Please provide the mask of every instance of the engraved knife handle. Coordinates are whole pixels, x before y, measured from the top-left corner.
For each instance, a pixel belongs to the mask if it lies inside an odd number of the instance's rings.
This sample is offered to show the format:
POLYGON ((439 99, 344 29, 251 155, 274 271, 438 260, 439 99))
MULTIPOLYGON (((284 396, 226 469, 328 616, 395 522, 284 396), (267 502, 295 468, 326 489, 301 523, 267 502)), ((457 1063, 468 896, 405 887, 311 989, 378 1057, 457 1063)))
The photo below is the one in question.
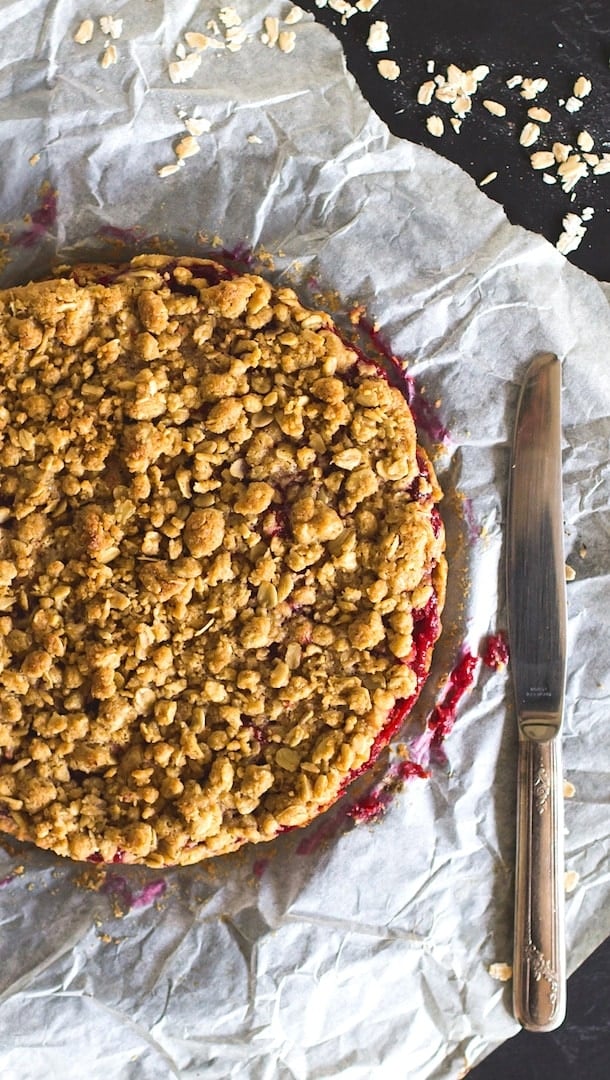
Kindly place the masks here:
POLYGON ((563 781, 560 736, 543 743, 521 735, 519 739, 514 948, 513 963, 513 1005, 515 1017, 522 1026, 530 1031, 543 1032, 556 1029, 565 1017, 566 995, 564 909, 563 798, 563 781))

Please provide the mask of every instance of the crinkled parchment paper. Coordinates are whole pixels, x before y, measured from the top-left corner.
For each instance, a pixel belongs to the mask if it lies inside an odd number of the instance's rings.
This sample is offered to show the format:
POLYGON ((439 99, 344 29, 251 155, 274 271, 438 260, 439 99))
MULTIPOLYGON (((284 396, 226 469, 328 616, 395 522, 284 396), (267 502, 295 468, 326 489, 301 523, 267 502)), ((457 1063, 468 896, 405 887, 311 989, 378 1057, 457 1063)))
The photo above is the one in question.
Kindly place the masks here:
MULTIPOLYGON (((296 50, 288 56, 259 42, 263 16, 289 10, 274 0, 235 0, 251 39, 236 53, 207 50, 191 82, 173 86, 166 70, 184 30, 202 30, 219 9, 208 3, 153 0, 89 7, 80 4, 14 0, 1 6, 0 215, 7 234, 3 284, 43 274, 57 256, 129 255, 121 229, 145 249, 155 246, 201 254, 217 235, 227 250, 242 245, 274 254, 274 274, 331 292, 364 305, 438 409, 449 436, 438 456, 452 567, 446 625, 429 687, 404 739, 416 734, 464 640, 475 652, 488 633, 504 626, 502 542, 508 451, 518 387, 528 361, 540 348, 556 351, 564 361, 566 556, 577 574, 569 586, 569 670, 564 740, 566 774, 576 790, 566 807, 567 865, 576 884, 566 898, 569 965, 574 969, 610 931, 607 798, 610 751, 605 731, 610 693, 607 618, 610 603, 609 298, 595 281, 573 268, 546 242, 508 224, 501 211, 460 170, 429 151, 395 139, 371 111, 346 72, 339 43, 308 16, 296 28, 296 50), (103 33, 81 47, 71 40, 81 18, 110 13, 125 18, 116 65, 102 69, 103 33), (174 159, 172 145, 183 131, 179 109, 212 122, 199 151, 176 175, 160 180, 155 170, 174 159), (57 221, 42 193, 43 180, 58 194, 57 221)), ((355 825, 340 805, 307 830, 205 865, 157 874, 136 868, 77 866, 17 844, 0 851, 0 1023, 4 1032, 0 1071, 4 1080, 219 1078, 453 1078, 518 1029, 510 1013, 510 984, 492 980, 488 967, 511 959, 516 733, 507 674, 481 667, 446 747, 448 762, 433 762, 430 780, 410 779, 375 825, 355 825)))

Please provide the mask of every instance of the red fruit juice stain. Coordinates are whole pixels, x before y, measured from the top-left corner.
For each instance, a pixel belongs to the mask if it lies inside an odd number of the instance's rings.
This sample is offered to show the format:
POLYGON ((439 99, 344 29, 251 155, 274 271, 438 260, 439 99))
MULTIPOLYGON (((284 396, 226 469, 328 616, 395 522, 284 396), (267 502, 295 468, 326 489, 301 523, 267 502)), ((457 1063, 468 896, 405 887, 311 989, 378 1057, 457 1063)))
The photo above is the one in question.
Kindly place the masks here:
POLYGON ((500 631, 495 634, 487 636, 485 647, 482 659, 484 664, 493 670, 502 670, 507 666, 509 659, 509 648, 504 631, 500 631))
POLYGON ((464 523, 466 524, 468 538, 472 544, 478 542, 481 536, 481 527, 475 516, 472 500, 466 497, 462 501, 464 523))
POLYGON ((134 246, 142 242, 146 239, 143 234, 143 230, 137 226, 123 228, 108 223, 101 225, 96 234, 101 238, 117 245, 134 246))
POLYGON ((410 760, 396 762, 392 765, 382 780, 346 811, 356 824, 367 824, 381 819, 385 814, 396 796, 402 789, 406 781, 415 777, 425 779, 429 778, 429 772, 418 762, 410 760))
POLYGON ((255 877, 259 880, 262 878, 265 872, 269 865, 270 861, 268 858, 260 858, 254 862, 252 867, 252 871, 255 877))
POLYGON ((86 861, 96 864, 103 863, 104 861, 103 857, 100 852, 95 852, 87 857, 86 861))
POLYGON ((132 894, 132 901, 131 905, 132 909, 145 907, 151 904, 165 893, 167 886, 165 880, 159 879, 148 884, 138 893, 132 894))
POLYGON ((345 815, 343 810, 331 812, 326 812, 319 824, 311 828, 301 840, 296 848, 296 855, 309 855, 314 854, 327 842, 334 839, 342 828, 345 822, 345 815))
POLYGON ((463 697, 473 684, 476 671, 479 664, 479 657, 472 654, 469 649, 465 649, 460 659, 450 674, 445 692, 440 702, 434 708, 427 721, 427 729, 432 733, 431 744, 432 749, 438 749, 446 738, 452 731, 456 718, 458 707, 463 697))
POLYGON ((40 202, 36 209, 25 217, 26 228, 11 239, 14 246, 31 247, 38 243, 55 224, 57 219, 58 199, 57 191, 53 189, 49 182, 45 181, 39 189, 40 202))
POLYGON ((100 891, 119 901, 128 910, 146 907, 152 903, 166 891, 166 882, 161 879, 151 882, 138 891, 133 891, 126 879, 121 875, 109 874, 100 891))
POLYGON ((13 873, 10 873, 0 880, 0 889, 4 888, 10 884, 14 880, 17 875, 13 873))

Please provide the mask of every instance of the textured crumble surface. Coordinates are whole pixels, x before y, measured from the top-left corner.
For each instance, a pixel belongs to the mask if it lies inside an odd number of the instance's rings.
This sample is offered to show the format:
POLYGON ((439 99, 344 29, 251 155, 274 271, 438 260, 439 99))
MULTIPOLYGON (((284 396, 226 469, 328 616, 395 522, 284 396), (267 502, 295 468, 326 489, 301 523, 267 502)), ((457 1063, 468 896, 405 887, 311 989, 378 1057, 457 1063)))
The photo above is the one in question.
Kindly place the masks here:
POLYGON ((74 859, 141 862, 154 866, 194 862, 306 823, 333 801, 376 752, 393 713, 414 701, 428 670, 444 598, 444 533, 436 506, 440 492, 403 395, 340 339, 328 314, 303 308, 293 291, 203 260, 147 255, 125 265, 64 268, 62 277, 0 292, 0 829, 74 859))

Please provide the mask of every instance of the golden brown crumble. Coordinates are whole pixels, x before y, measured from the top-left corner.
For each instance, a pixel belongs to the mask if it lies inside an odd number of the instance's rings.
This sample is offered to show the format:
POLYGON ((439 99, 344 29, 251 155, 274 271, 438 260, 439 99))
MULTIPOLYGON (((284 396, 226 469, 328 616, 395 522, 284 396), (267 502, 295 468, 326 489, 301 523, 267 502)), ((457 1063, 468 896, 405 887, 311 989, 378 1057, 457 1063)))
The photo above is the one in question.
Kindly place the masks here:
POLYGON ((125 266, 66 267, 59 278, 0 291, 0 829, 74 859, 124 860, 157 866, 198 861, 308 822, 339 795, 352 774, 367 763, 397 702, 412 699, 428 669, 439 622, 430 617, 423 655, 416 656, 415 621, 444 600, 444 534, 435 506, 441 494, 402 393, 344 343, 327 314, 302 307, 295 293, 252 274, 235 275, 210 260, 144 255, 125 266))

